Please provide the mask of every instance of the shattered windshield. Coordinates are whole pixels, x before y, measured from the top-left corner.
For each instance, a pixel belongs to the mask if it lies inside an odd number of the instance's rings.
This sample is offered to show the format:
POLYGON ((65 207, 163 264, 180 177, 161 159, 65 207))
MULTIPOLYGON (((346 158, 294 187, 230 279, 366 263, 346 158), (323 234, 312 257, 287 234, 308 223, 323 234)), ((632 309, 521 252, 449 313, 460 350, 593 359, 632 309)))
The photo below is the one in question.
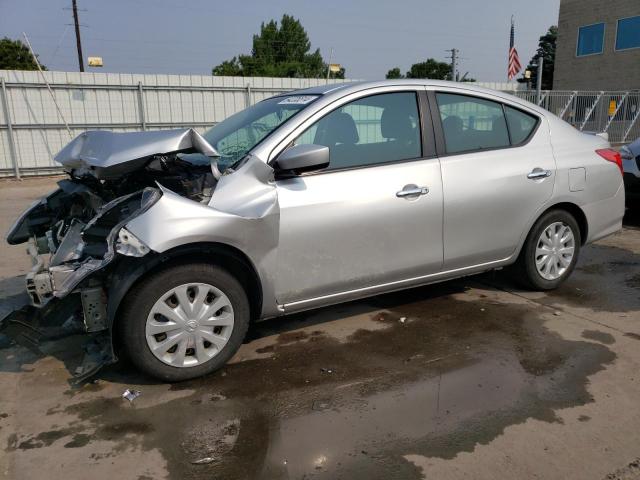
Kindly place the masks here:
POLYGON ((218 168, 222 172, 240 161, 246 154, 251 149, 297 113, 317 99, 317 95, 290 95, 271 98, 258 103, 229 117, 206 132, 203 136, 222 156, 218 159, 218 168))

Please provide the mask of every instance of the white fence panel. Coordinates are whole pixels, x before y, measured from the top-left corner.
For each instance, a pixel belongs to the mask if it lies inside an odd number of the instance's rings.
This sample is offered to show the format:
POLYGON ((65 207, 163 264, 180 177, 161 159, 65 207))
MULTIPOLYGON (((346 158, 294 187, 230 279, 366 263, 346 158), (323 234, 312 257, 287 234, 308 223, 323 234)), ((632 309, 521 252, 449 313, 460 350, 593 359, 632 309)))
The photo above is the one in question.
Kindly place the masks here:
MULTIPOLYGON (((166 75, 58 72, 43 72, 53 91, 53 99, 39 72, 0 70, 0 77, 5 87, 0 93, 0 176, 49 174, 61 170, 52 157, 74 137, 86 130, 103 129, 126 131, 191 127, 202 131, 250 105, 276 94, 296 89, 345 81, 316 79, 166 75), (66 129, 65 120, 68 124, 71 134, 66 129)), ((640 92, 582 92, 551 91, 542 93, 540 105, 584 131, 607 131, 612 142, 630 141, 640 136, 640 92)), ((528 101, 536 102, 536 91, 519 90, 521 84, 512 83, 477 83, 482 86, 508 92, 528 101)))
POLYGON ((53 99, 39 72, 0 70, 0 79, 4 79, 5 89, 0 94, 6 102, 12 129, 11 137, 4 106, 0 101, 0 176, 16 175, 16 168, 23 175, 52 173, 61 170, 52 158, 69 140, 84 131, 92 129, 106 129, 122 131, 192 127, 202 131, 252 104, 279 93, 305 87, 342 82, 341 80, 224 77, 179 75, 154 75, 58 72, 43 72, 53 91, 53 99), (65 120, 70 127, 71 135, 66 131, 65 120), (15 148, 15 156, 11 151, 11 139, 15 148))

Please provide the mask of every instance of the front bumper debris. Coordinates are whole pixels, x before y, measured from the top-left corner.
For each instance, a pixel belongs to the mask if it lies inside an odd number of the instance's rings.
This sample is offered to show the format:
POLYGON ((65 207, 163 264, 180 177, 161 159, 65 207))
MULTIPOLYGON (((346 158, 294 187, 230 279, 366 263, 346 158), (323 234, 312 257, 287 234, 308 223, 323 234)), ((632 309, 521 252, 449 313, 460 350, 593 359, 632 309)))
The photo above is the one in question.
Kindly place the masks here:
MULTIPOLYGON (((79 301, 78 295, 74 294, 62 299, 52 299, 43 307, 39 308, 30 304, 30 299, 25 295, 21 305, 0 320, 0 332, 39 356, 47 355, 41 348, 45 342, 56 340, 75 335, 83 335, 87 337, 83 347, 84 353, 83 359, 73 372, 71 383, 79 383, 94 375, 101 367, 116 362, 116 357, 112 349, 111 332, 103 329, 97 332, 90 331, 87 327, 85 300, 79 301)), ((79 295, 87 295, 89 304, 96 294, 91 292, 84 292, 79 295)))

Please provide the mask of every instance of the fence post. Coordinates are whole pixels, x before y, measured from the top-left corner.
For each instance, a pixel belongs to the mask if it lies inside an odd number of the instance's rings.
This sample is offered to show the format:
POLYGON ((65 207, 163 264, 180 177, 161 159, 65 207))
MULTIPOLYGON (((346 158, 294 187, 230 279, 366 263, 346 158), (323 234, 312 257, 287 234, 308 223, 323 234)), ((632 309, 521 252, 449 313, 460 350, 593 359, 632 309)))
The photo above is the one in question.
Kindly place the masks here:
POLYGON ((603 132, 608 132, 608 130, 611 124, 619 111, 621 106, 625 103, 625 101, 629 94, 628 90, 622 98, 615 109, 615 110, 608 120, 604 128, 603 132))
POLYGON ((572 104, 574 99, 576 96, 578 92, 577 91, 573 91, 573 92, 565 106, 563 108, 561 112, 558 116, 562 119, 564 120, 564 116, 569 108, 572 104))
POLYGON ((604 93, 605 92, 601 91, 593 104, 588 110, 583 121, 578 129, 582 132, 588 121, 599 102, 602 97, 603 97, 604 93))
POLYGON ((250 83, 247 83, 246 86, 246 108, 250 107, 251 105, 251 96, 252 92, 251 91, 251 87, 250 83))
POLYGON ((640 116, 640 105, 636 105, 636 111, 632 120, 630 124, 624 133, 624 138, 623 136, 622 141, 623 143, 627 141, 627 137, 628 137, 636 122, 640 116))
POLYGON ((12 123, 8 103, 7 91, 4 77, 0 78, 2 99, 3 108, 6 121, 8 139, 10 154, 14 168, 15 176, 17 180, 21 179, 20 171, 17 157, 13 133, 12 123))
POLYGON ((146 132, 146 119, 144 103, 144 93, 142 84, 139 80, 138 85, 138 91, 137 89, 138 97, 138 105, 139 117, 141 125, 142 130, 146 132))

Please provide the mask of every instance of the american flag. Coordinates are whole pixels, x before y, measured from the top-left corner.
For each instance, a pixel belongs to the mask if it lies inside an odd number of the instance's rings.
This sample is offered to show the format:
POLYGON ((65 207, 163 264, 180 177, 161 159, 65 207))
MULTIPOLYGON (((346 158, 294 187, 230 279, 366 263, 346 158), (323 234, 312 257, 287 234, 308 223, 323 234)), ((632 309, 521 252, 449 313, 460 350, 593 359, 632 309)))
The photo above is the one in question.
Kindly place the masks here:
POLYGON ((521 65, 519 59, 518 53, 514 45, 515 39, 515 32, 514 21, 512 17, 511 21, 510 40, 510 45, 508 59, 508 79, 511 80, 519 73, 521 69, 521 65))

